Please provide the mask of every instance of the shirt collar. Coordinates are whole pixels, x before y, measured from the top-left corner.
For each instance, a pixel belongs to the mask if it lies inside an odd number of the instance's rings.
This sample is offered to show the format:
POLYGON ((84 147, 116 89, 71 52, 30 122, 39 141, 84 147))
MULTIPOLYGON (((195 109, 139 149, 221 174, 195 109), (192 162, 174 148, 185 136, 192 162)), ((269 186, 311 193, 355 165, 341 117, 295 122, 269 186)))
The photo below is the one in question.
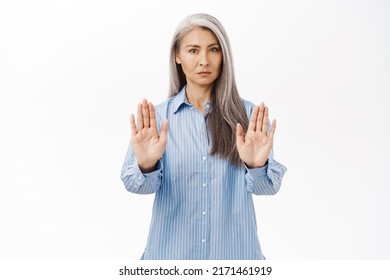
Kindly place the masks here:
MULTIPOLYGON (((172 103, 173 107, 173 112, 174 114, 178 111, 182 104, 185 104, 192 107, 194 106, 187 100, 186 93, 186 87, 185 85, 173 99, 172 103)), ((210 101, 208 101, 204 108, 207 115, 208 111, 209 113, 210 105, 210 101)))
POLYGON ((188 102, 188 101, 186 97, 186 87, 185 85, 173 99, 173 113, 176 113, 182 104, 186 104, 190 106, 192 105, 188 102))

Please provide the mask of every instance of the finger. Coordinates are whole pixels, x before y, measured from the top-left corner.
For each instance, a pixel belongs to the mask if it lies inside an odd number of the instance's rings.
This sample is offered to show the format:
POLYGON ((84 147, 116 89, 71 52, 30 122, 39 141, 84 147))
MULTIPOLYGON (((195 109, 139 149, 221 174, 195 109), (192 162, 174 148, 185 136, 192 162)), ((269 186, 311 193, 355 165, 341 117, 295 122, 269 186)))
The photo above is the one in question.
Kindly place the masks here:
POLYGON ((265 107, 264 110, 264 116, 262 122, 262 126, 261 131, 264 136, 266 136, 268 131, 268 122, 269 124, 268 115, 268 107, 265 107))
POLYGON ((256 129, 256 120, 258 116, 259 108, 260 107, 256 106, 255 107, 253 110, 250 120, 248 128, 248 131, 251 131, 256 129))
POLYGON ((139 103, 137 109, 137 131, 140 131, 144 127, 143 123, 142 106, 142 105, 143 104, 139 103))
POLYGON ((150 126, 149 109, 148 104, 146 99, 143 99, 142 104, 142 108, 143 118, 144 126, 145 128, 149 128, 150 126))
POLYGON ((274 135, 276 128, 276 120, 275 118, 272 122, 270 130, 269 138, 270 136, 271 141, 273 141, 274 135))
POLYGON ((150 123, 150 127, 157 128, 156 117, 154 107, 152 103, 150 102, 148 103, 149 111, 150 123))
POLYGON ((257 115, 256 126, 256 131, 260 133, 262 128, 263 123, 264 107, 264 102, 262 102, 259 106, 259 114, 257 115))
POLYGON ((244 143, 244 137, 243 126, 242 128, 241 124, 237 123, 236 128, 236 142, 237 148, 240 148, 244 143))
POLYGON ((167 141, 168 122, 168 120, 164 120, 161 125, 161 130, 160 134, 159 141, 165 145, 166 145, 167 141))
POLYGON ((135 123, 135 119, 134 114, 131 114, 130 116, 130 120, 131 134, 132 136, 136 135, 137 132, 135 123))

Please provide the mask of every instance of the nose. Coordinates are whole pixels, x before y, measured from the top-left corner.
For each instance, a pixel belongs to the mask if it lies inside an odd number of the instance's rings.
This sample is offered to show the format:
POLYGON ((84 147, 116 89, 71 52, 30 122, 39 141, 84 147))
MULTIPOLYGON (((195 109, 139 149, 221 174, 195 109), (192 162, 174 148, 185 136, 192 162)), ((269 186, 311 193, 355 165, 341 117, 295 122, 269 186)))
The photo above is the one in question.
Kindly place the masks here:
POLYGON ((209 64, 208 60, 208 56, 207 52, 201 52, 199 58, 199 65, 202 66, 208 66, 209 64))

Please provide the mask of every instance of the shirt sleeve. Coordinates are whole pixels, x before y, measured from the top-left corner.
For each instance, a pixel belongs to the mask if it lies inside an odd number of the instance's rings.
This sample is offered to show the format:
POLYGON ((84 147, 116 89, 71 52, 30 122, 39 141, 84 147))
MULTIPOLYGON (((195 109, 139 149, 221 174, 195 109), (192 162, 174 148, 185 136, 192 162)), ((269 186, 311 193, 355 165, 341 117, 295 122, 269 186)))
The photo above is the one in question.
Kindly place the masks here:
POLYGON ((279 191, 282 181, 283 176, 287 170, 287 168, 278 162, 273 159, 273 153, 271 152, 266 165, 260 168, 255 168, 251 169, 244 165, 247 171, 245 177, 247 189, 250 193, 251 192, 256 195, 271 195, 275 194, 279 191))
POLYGON ((142 173, 137 162, 131 143, 130 142, 126 156, 124 162, 122 166, 121 175, 121 179, 126 189, 130 192, 140 194, 149 194, 157 192, 161 185, 162 171, 163 168, 161 160, 158 160, 155 170, 149 173, 142 173))

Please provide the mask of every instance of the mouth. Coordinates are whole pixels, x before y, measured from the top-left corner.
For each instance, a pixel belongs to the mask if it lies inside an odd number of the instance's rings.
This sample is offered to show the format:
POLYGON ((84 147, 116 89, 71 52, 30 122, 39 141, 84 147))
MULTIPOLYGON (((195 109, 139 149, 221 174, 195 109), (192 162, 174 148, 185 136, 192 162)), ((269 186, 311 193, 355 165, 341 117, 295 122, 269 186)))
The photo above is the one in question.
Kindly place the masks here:
POLYGON ((198 72, 197 74, 202 76, 206 76, 212 73, 208 71, 201 71, 203 72, 198 72))

